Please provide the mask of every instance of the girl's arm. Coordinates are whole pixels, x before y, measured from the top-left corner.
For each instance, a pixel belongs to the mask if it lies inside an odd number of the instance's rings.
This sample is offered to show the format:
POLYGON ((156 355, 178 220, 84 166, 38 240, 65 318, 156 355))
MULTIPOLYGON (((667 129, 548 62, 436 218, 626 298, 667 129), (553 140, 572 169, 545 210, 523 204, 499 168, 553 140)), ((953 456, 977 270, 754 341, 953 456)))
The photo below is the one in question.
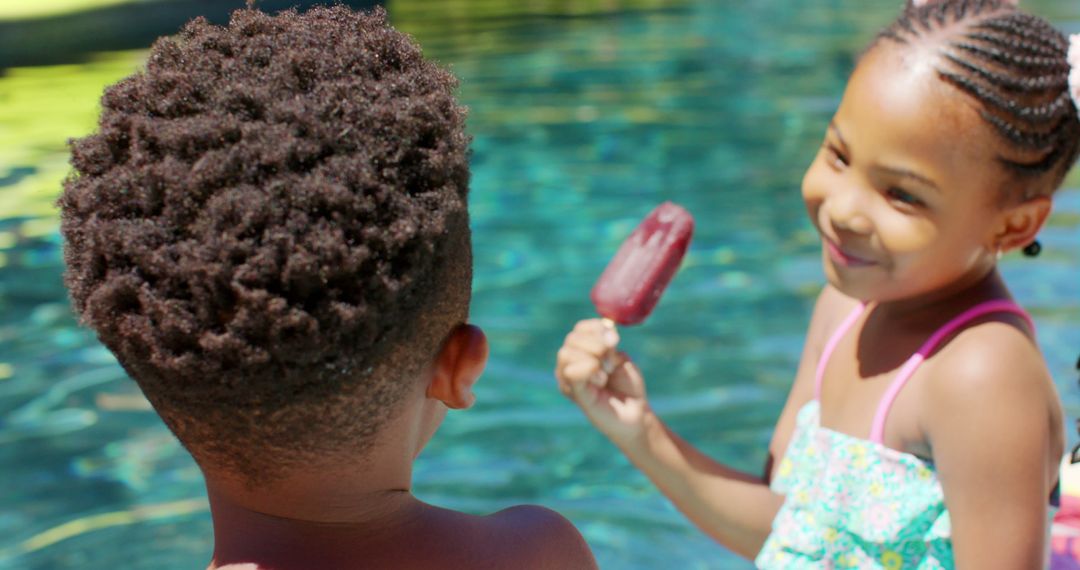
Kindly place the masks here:
POLYGON ((923 397, 923 422, 942 485, 952 525, 955 562, 958 569, 995 569, 1042 568, 1045 560, 1048 500, 1063 451, 1062 419, 1057 394, 1036 347, 1016 327, 993 321, 965 331, 942 352, 940 365, 934 367, 923 397))
MULTIPOLYGON (((748 558, 756 555, 770 532, 772 520, 784 499, 769 490, 770 466, 762 477, 737 471, 712 460, 669 429, 652 410, 647 401, 644 381, 637 367, 623 354, 615 351, 618 335, 597 319, 580 322, 569 335, 559 353, 556 375, 563 393, 579 405, 593 424, 619 447, 636 466, 698 527, 731 550, 748 558)), ((779 463, 794 429, 796 412, 813 394, 814 370, 820 350, 819 340, 837 307, 846 300, 828 287, 820 296, 814 312, 796 379, 770 445, 770 465, 779 463)))
POLYGON ((689 520, 713 538, 737 554, 749 558, 755 557, 771 530, 772 521, 783 502, 783 497, 772 492, 762 477, 750 475, 730 468, 708 457, 673 432, 650 410, 646 414, 641 438, 635 441, 616 443, 627 456, 689 520))

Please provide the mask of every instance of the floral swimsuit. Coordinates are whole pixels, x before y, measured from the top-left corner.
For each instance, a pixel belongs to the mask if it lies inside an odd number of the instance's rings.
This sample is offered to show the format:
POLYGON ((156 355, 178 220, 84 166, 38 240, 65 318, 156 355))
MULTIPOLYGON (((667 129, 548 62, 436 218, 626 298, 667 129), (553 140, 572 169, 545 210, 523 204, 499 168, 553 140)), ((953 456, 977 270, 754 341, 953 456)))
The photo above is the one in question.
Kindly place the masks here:
POLYGON ((933 462, 883 445, 884 422, 897 395, 921 363, 951 334, 977 317, 992 313, 1009 312, 1022 316, 1031 325, 1030 317, 1014 304, 1006 301, 991 301, 972 307, 942 327, 902 366, 877 408, 870 439, 861 439, 820 426, 820 394, 825 366, 835 347, 866 309, 862 304, 851 313, 826 344, 816 371, 815 397, 799 411, 794 435, 771 487, 774 492, 785 495, 785 502, 773 521, 772 532, 755 561, 758 568, 791 570, 806 569, 954 569, 949 515, 933 462))

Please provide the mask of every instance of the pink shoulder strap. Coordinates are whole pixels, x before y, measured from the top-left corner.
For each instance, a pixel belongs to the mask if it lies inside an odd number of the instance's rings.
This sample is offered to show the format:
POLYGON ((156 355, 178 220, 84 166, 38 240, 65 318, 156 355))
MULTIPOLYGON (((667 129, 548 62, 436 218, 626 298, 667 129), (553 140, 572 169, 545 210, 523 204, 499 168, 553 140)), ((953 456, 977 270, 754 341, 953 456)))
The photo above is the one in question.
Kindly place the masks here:
POLYGON ((814 399, 820 401, 823 378, 826 365, 837 345, 846 334, 866 308, 865 303, 859 303, 850 313, 835 331, 829 339, 824 347, 816 368, 815 380, 814 399))
POLYGON ((1035 328, 1029 315, 1013 302, 1004 300, 995 300, 982 303, 967 310, 951 320, 936 331, 902 367, 880 401, 873 423, 870 440, 882 444, 886 419, 897 396, 918 367, 938 346, 947 337, 971 321, 986 314, 1006 312, 1018 315, 1024 319, 1033 332, 1035 328))

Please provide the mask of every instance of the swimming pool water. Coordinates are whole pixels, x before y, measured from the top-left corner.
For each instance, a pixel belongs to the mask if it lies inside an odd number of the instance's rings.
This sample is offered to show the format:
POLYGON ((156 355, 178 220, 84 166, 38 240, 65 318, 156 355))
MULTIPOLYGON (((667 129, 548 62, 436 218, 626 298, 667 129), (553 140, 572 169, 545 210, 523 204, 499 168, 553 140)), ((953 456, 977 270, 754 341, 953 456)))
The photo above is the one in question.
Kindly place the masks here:
MULTIPOLYGON (((684 267, 649 322, 622 335, 645 372, 654 405, 675 430, 713 456, 738 468, 757 472, 795 367, 811 302, 821 283, 818 245, 798 197, 798 184, 836 105, 855 53, 894 15, 895 3, 836 0, 730 2, 713 0, 479 1, 389 2, 392 20, 460 76, 474 140, 472 202, 476 266, 473 317, 492 340, 492 359, 472 410, 453 413, 416 466, 416 492, 431 503, 482 513, 525 502, 545 504, 570 517, 582 530, 604 568, 750 568, 690 525, 553 387, 553 354, 573 321, 591 314, 587 291, 623 237, 658 201, 675 200, 694 212, 699 227, 684 267)), ((98 54, 88 63, 8 70, 0 79, 0 481, 0 568, 198 568, 208 560, 212 540, 199 471, 155 416, 141 407, 134 385, 90 333, 78 328, 66 304, 53 201, 67 166, 63 140, 89 131, 100 88, 136 68, 143 52, 98 54)), ((1041 238, 1045 253, 1035 261, 1009 255, 1002 267, 1016 295, 1038 321, 1041 343, 1071 418, 1080 412, 1075 366, 1080 343, 1080 177, 1074 174, 1041 238)), ((1071 32, 1080 32, 1080 4, 1032 0, 1025 5, 1071 32)))

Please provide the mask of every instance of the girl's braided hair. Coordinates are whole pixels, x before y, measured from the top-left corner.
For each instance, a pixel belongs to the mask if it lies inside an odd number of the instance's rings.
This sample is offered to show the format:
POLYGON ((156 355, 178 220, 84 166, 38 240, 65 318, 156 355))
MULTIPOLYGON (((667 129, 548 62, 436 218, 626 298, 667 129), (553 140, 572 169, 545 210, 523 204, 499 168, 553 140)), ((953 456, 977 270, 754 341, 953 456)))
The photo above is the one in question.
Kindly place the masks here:
POLYGON ((1012 3, 1001 0, 942 0, 908 5, 896 21, 879 35, 874 45, 883 40, 906 44, 947 28, 956 28, 940 51, 942 63, 937 70, 940 78, 976 99, 981 105, 980 114, 1008 144, 1012 153, 998 158, 1006 168, 1018 176, 1024 186, 1037 191, 1024 190, 1022 197, 1053 192, 1061 183, 1080 153, 1080 120, 1077 107, 1069 95, 1068 79, 1070 68, 1067 57, 1069 45, 1067 38, 1044 19, 1018 11, 1012 3))

